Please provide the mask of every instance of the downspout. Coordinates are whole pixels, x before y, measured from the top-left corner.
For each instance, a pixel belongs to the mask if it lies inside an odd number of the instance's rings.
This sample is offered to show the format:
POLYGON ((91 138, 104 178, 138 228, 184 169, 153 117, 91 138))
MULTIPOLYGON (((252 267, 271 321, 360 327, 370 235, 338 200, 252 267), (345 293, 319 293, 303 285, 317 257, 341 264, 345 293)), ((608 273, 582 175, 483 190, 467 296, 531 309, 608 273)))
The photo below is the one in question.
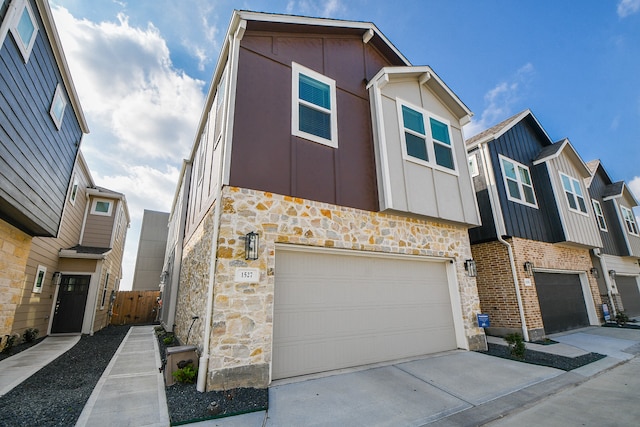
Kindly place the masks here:
MULTIPOLYGON (((224 170, 223 165, 225 161, 226 152, 226 148, 229 141, 223 138, 221 149, 221 162, 218 174, 218 188, 214 210, 214 220, 211 245, 208 286, 207 293, 204 337, 202 354, 199 359, 199 366, 196 388, 198 392, 206 392, 206 382, 208 371, 208 364, 210 356, 210 338, 212 326, 214 292, 217 257, 217 245, 221 212, 224 170)), ((237 62, 240 40, 244 34, 246 27, 246 22, 241 21, 233 37, 229 36, 229 42, 230 46, 226 84, 224 103, 228 102, 231 97, 232 80, 231 75, 237 71, 232 68, 237 62)), ((231 107, 230 105, 226 105, 223 122, 226 123, 228 116, 228 112, 231 107)))
POLYGON ((524 340, 528 342, 530 341, 521 295, 513 251, 512 245, 502 238, 503 225, 499 224, 496 210, 498 197, 495 193, 496 189, 495 182, 490 182, 489 171, 494 169, 489 169, 488 161, 488 148, 486 143, 479 144, 479 148, 484 172, 488 188, 488 193, 490 200, 490 204, 492 208, 492 215, 494 220, 494 224, 498 241, 507 247, 514 285, 521 323, 521 327, 524 340))
POLYGON ((612 313, 614 317, 617 315, 617 312, 614 299, 613 298, 612 287, 605 260, 602 256, 598 248, 592 249, 592 253, 595 257, 599 259, 603 277, 606 285, 608 298, 611 304, 612 313))

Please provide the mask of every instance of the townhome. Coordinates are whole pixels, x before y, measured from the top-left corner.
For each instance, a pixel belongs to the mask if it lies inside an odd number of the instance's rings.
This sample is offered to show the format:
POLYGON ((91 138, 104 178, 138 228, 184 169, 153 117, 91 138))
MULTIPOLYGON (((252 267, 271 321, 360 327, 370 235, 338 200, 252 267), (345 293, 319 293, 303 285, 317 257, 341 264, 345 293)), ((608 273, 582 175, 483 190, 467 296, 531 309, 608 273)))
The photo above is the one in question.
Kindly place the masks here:
POLYGON ((175 323, 174 331, 182 342, 197 345, 201 351, 198 390, 215 390, 237 387, 266 387, 274 380, 450 350, 487 348, 484 333, 476 324, 480 308, 467 229, 480 224, 461 128, 472 113, 429 66, 413 66, 372 23, 237 11, 232 16, 189 159, 185 162, 171 216, 176 231, 184 227, 184 234, 170 232, 165 283, 175 295, 175 303, 164 304, 163 322, 175 323))
MULTIPOLYGON (((66 197, 71 186, 74 166, 82 137, 88 129, 59 40, 48 2, 43 0, 0 0, 0 338, 12 332, 17 305, 21 303, 23 288, 33 287, 33 281, 25 284, 25 274, 33 237, 56 237, 60 231, 66 197)), ((53 271, 48 270, 39 276, 42 283, 51 283, 53 271)))
POLYGON ((633 208, 638 206, 638 202, 626 184, 622 181, 613 182, 599 160, 595 160, 587 163, 592 175, 588 180, 589 186, 588 190, 592 200, 593 208, 603 245, 601 250, 594 250, 592 254, 592 260, 595 267, 602 300, 607 302, 613 316, 620 312, 624 312, 628 317, 640 317, 640 239, 639 230, 636 218, 633 212, 633 208))
POLYGON ((590 325, 599 325, 602 318, 601 298, 591 259, 591 251, 603 246, 584 180, 592 175, 568 139, 553 142, 531 111, 525 110, 467 140, 468 157, 483 226, 469 230, 473 256, 477 264, 477 285, 483 311, 489 314, 491 326, 487 333, 499 335, 518 332, 528 341, 539 340, 552 333, 590 325))

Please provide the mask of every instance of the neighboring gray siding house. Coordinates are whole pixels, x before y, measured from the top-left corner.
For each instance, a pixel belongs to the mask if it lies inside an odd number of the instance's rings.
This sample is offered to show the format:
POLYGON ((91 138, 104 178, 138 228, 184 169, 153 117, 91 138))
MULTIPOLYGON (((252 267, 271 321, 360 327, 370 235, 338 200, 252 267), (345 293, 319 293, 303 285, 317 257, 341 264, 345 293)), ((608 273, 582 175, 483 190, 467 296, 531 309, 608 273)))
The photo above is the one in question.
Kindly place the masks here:
POLYGON ((133 280, 132 290, 137 291, 154 290, 159 290, 163 268, 168 231, 169 217, 169 213, 148 210, 144 210, 133 280))
POLYGON ((598 269, 598 281, 603 301, 607 300, 612 316, 623 310, 630 317, 640 317, 640 236, 637 220, 633 212, 633 208, 638 206, 638 202, 628 187, 623 181, 613 182, 599 160, 594 160, 587 164, 593 175, 589 179, 589 192, 591 196, 597 224, 603 243, 601 251, 594 250, 592 254, 593 263, 598 269))

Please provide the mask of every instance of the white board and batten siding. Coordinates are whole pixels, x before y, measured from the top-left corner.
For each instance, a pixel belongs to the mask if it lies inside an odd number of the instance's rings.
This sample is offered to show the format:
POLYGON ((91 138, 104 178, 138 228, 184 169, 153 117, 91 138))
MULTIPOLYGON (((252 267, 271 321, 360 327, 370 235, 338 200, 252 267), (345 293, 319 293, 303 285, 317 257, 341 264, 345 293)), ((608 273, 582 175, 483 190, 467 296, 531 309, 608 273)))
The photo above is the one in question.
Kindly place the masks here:
POLYGON ((448 260, 438 260, 419 257, 366 254, 344 250, 310 249, 281 245, 276 246, 276 274, 275 285, 272 380, 388 361, 467 347, 462 324, 462 318, 455 274, 448 260))

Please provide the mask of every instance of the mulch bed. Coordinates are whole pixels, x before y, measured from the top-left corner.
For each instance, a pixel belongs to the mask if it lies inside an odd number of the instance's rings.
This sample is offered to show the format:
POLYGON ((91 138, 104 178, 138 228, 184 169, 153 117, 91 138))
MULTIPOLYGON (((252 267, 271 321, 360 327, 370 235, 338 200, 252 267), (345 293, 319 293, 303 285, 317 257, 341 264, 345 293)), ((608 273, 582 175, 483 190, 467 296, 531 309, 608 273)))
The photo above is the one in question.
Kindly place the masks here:
MULTIPOLYGON (((222 391, 198 392, 195 384, 176 383, 170 386, 165 387, 167 401, 171 425, 178 425, 205 420, 225 417, 268 409, 268 389, 244 388, 238 388, 222 391)), ((166 361, 166 348, 180 343, 174 342, 166 346, 163 339, 171 335, 158 328, 156 333, 158 340, 160 355, 164 365, 166 361)))
POLYGON ((15 345, 9 349, 5 351, 0 352, 0 361, 1 361, 11 356, 27 349, 36 345, 42 341, 46 337, 42 337, 34 340, 30 342, 23 342, 17 345, 15 345))
POLYGON ((612 322, 608 322, 601 326, 606 327, 618 328, 629 329, 640 329, 640 325, 631 323, 627 323, 623 325, 620 325, 616 323, 612 322))
POLYGON ((488 343, 488 351, 482 353, 494 356, 517 361, 569 371, 599 360, 607 356, 596 353, 590 353, 573 358, 542 352, 527 349, 525 352, 525 359, 519 359, 511 355, 508 346, 498 344, 488 343))

